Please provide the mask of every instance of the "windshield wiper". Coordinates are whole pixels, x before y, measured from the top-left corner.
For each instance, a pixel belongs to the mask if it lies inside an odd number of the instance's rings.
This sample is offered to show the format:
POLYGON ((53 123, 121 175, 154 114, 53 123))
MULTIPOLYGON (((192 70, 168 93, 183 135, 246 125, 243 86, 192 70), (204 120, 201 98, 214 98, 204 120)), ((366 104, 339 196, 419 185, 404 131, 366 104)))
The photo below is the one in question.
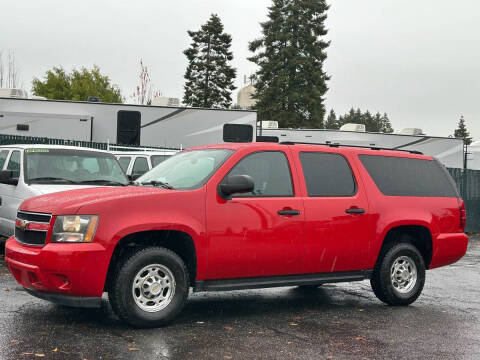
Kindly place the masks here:
POLYGON ((123 186, 127 186, 128 184, 112 180, 100 179, 96 179, 98 180, 86 180, 78 182, 76 183, 79 184, 102 184, 106 185, 107 184, 123 186))
POLYGON ((139 184, 144 185, 151 185, 157 187, 162 187, 167 189, 174 190, 174 187, 171 185, 165 182, 154 180, 150 180, 152 181, 143 182, 139 184))
POLYGON ((27 180, 30 182, 37 181, 41 182, 46 181, 60 181, 69 183, 73 184, 77 184, 77 182, 67 179, 63 178, 53 177, 36 177, 38 178, 32 178, 27 180))

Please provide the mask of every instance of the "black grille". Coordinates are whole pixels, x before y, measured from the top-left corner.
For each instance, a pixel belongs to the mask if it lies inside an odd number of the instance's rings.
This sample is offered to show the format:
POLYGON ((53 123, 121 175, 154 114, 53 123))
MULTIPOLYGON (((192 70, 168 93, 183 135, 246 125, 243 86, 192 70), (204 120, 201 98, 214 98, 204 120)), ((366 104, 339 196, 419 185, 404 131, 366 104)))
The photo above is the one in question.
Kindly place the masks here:
MULTIPOLYGON (((43 246, 46 242, 47 231, 26 230, 25 228, 15 227, 15 238, 21 243, 31 245, 39 246, 43 246)), ((17 219, 22 220, 29 222, 38 223, 49 224, 51 219, 51 214, 33 213, 19 211, 17 214, 17 219)))
POLYGON ((35 213, 28 213, 20 211, 17 214, 17 218, 21 220, 25 220, 29 221, 45 223, 49 223, 51 218, 51 215, 47 214, 35 213))
POLYGON ((30 230, 24 231, 17 227, 15 229, 15 238, 20 242, 25 244, 34 245, 44 245, 46 240, 46 237, 47 233, 43 231, 32 231, 30 230))

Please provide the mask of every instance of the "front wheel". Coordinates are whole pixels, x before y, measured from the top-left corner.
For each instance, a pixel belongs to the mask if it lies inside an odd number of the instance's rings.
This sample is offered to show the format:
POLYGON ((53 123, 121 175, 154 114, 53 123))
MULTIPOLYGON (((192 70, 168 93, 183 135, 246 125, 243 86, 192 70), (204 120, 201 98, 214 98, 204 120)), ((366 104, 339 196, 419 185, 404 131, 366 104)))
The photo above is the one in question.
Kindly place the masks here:
POLYGON ((189 286, 188 272, 184 263, 178 255, 167 249, 159 247, 148 247, 132 254, 120 263, 109 291, 109 297, 113 310, 122 320, 135 327, 157 327, 165 324, 172 320, 182 309, 188 296, 189 286))
POLYGON ((398 244, 393 244, 390 248, 383 252, 379 261, 374 270, 371 280, 372 289, 377 297, 382 301, 390 305, 408 305, 414 302, 422 292, 425 281, 425 264, 422 256, 416 247, 408 243, 400 243, 398 244))

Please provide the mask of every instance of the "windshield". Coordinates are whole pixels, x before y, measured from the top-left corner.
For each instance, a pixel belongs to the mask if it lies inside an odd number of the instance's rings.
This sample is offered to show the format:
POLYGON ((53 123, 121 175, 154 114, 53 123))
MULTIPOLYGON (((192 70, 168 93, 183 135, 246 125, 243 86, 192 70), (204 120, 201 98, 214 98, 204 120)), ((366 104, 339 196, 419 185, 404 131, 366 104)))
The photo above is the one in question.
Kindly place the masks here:
POLYGON ((137 179, 137 183, 144 185, 148 184, 155 185, 157 184, 167 186, 176 189, 188 189, 195 188, 204 184, 209 178, 223 163, 233 151, 224 149, 208 149, 206 150, 194 150, 181 152, 169 158, 162 162, 153 169, 137 179))
POLYGON ((25 149, 25 180, 27 183, 58 184, 86 184, 113 185, 127 185, 128 181, 117 160, 112 154, 92 151, 65 149, 34 148, 36 149, 25 149))

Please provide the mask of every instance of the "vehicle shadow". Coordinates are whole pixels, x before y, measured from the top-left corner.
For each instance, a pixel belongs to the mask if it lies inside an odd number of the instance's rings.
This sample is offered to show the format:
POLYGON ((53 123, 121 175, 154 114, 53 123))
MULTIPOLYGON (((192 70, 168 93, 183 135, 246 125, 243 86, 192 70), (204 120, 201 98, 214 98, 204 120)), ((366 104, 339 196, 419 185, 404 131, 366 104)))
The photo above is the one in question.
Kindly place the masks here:
POLYGON ((257 318, 266 317, 270 318, 287 313, 294 317, 306 312, 330 310, 330 309, 375 306, 382 306, 381 302, 376 302, 373 297, 366 302, 364 297, 355 297, 355 294, 348 294, 341 288, 334 285, 325 285, 317 289, 289 288, 281 288, 225 292, 199 293, 190 297, 183 311, 175 322, 184 324, 195 321, 210 321, 243 318, 257 318))
MULTIPOLYGON (((181 314, 173 321, 171 325, 185 325, 198 322, 249 318, 274 317, 280 314, 288 313, 294 316, 309 311, 314 311, 343 308, 354 308, 370 306, 379 307, 383 305, 379 302, 375 302, 374 298, 368 299, 367 304, 364 297, 356 297, 333 285, 326 285, 318 289, 306 290, 299 288, 283 288, 222 292, 197 293, 191 294, 181 314)), ((74 308, 50 303, 32 298, 34 303, 25 304, 17 313, 29 323, 40 323, 52 325, 57 327, 68 326, 81 326, 111 329, 129 329, 129 326, 120 321, 113 312, 106 296, 104 296, 101 307, 97 309, 74 308)))

